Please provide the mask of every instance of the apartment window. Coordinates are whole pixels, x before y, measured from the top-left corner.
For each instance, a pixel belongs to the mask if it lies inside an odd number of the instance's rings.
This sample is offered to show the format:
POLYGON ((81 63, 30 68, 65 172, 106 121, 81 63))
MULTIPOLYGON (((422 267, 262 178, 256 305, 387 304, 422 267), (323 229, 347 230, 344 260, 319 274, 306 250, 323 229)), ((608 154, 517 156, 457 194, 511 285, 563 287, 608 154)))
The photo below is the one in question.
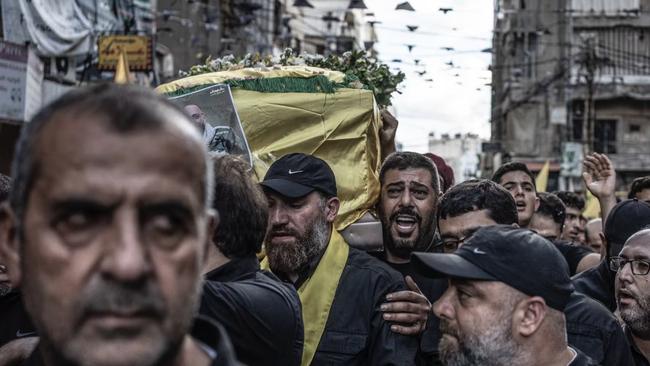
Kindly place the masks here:
POLYGON ((641 126, 638 124, 630 124, 629 127, 629 132, 632 133, 637 133, 641 132, 641 126))
POLYGON ((616 134, 617 120, 597 120, 594 127, 594 150, 599 153, 614 154, 616 153, 616 134))

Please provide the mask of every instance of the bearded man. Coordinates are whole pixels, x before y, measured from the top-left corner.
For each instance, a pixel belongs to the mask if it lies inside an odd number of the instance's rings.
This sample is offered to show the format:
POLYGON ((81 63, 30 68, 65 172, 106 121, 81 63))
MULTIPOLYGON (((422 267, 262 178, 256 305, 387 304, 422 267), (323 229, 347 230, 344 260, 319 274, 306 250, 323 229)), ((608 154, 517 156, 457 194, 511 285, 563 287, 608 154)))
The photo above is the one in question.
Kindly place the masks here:
MULTIPOLYGON (((414 271, 411 262, 411 253, 415 252, 432 251, 434 243, 436 210, 440 193, 440 179, 436 168, 431 160, 424 155, 413 152, 397 152, 388 156, 384 162, 380 171, 381 191, 377 209, 382 225, 384 250, 377 257, 402 274, 413 290, 422 292, 429 302, 436 302, 447 288, 446 280, 429 278, 414 271)), ((416 361, 416 365, 427 365, 436 364, 438 357, 438 342, 440 338, 438 317, 430 317, 425 330, 421 335, 420 346, 416 361)))
POLYGON ((441 330, 443 334, 439 347, 443 364, 449 366, 467 366, 471 365, 494 366, 498 365, 527 366, 570 366, 597 365, 578 349, 567 344, 564 310, 569 303, 573 289, 568 273, 567 265, 562 256, 552 243, 531 231, 507 225, 493 225, 479 228, 452 254, 426 253, 415 253, 413 259, 414 265, 427 275, 449 279, 449 287, 442 297, 434 304, 434 311, 441 320, 441 330))
POLYGON ((650 270, 650 228, 635 233, 628 239, 619 255, 610 258, 610 268, 616 272, 615 291, 618 309, 621 317, 625 324, 625 332, 628 338, 636 366, 650 365, 650 278, 648 274, 650 270))
POLYGON ((399 334, 391 330, 395 325, 391 325, 380 309, 389 294, 406 289, 402 276, 391 268, 361 251, 350 248, 333 226, 340 205, 334 173, 325 161, 310 155, 295 153, 284 156, 272 164, 261 184, 267 197, 269 205, 269 224, 265 241, 267 257, 262 263, 263 268, 272 270, 274 274, 295 286, 301 299, 305 341, 301 365, 413 365, 417 346, 417 338, 399 334))

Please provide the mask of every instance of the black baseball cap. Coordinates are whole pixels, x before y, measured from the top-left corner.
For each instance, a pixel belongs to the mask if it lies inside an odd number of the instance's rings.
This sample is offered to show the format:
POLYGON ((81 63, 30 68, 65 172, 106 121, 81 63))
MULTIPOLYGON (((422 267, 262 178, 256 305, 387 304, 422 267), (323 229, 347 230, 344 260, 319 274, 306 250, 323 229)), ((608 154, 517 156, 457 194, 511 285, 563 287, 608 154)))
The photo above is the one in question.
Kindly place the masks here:
POLYGON ((327 196, 336 196, 337 192, 335 176, 328 164, 323 160, 312 155, 301 153, 293 153, 284 156, 274 162, 267 172, 261 185, 279 193, 284 196, 291 198, 296 198, 305 196, 315 190, 319 191, 327 196))
POLYGON ((452 254, 433 253, 413 253, 411 259, 416 271, 430 277, 447 277, 502 282, 530 296, 541 296, 549 307, 563 311, 574 289, 570 279, 568 265, 560 252, 550 241, 527 229, 516 228, 510 225, 495 225, 480 228, 460 247, 452 254))
POLYGON ((607 240, 608 248, 608 254, 617 255, 622 249, 624 244, 630 236, 644 228, 650 224, 650 204, 644 201, 640 201, 635 198, 622 201, 614 206, 608 215, 604 227, 604 235, 607 240))

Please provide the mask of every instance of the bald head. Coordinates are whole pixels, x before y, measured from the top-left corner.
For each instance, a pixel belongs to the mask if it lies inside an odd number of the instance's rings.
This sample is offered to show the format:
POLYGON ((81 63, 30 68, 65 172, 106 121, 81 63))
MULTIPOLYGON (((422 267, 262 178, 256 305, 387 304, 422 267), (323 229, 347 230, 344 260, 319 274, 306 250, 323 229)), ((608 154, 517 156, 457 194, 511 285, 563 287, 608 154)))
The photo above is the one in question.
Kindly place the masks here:
POLYGON ((200 107, 194 104, 189 104, 184 107, 185 112, 189 115, 192 119, 193 124, 198 128, 200 132, 204 132, 206 120, 205 118, 205 114, 200 107))
POLYGON ((626 242, 624 246, 647 246, 650 251, 650 227, 646 227, 632 235, 626 242))

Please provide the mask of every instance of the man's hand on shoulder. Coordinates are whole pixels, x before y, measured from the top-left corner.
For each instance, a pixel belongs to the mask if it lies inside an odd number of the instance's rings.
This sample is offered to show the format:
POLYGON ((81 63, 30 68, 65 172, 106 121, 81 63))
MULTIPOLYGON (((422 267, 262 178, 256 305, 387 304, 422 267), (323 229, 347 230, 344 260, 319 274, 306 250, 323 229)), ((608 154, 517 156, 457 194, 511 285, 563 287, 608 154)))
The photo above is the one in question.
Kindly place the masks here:
POLYGON ((0 348, 0 366, 6 366, 19 365, 30 356, 36 347, 39 341, 39 337, 26 337, 24 338, 19 338, 7 343, 0 348))
POLYGON ((406 276, 405 280, 409 290, 400 291, 388 294, 385 298, 389 301, 381 305, 381 309, 384 319, 392 323, 391 330, 395 333, 406 335, 420 335, 426 328, 428 317, 431 312, 432 306, 428 299, 422 293, 415 282, 410 276, 406 276))

